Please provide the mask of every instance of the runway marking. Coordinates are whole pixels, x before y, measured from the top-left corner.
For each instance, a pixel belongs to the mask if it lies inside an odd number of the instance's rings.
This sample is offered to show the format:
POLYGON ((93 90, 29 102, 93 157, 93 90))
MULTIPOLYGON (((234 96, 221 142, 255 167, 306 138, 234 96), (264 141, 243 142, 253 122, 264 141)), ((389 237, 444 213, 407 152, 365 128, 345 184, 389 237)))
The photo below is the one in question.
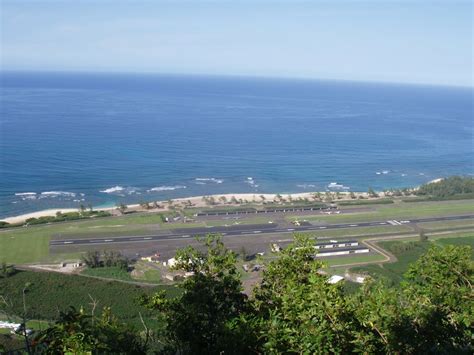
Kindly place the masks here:
POLYGON ((352 224, 348 226, 352 227, 356 227, 359 225, 355 224, 352 224))
POLYGON ((402 225, 402 223, 401 223, 396 220, 389 220, 388 223, 395 226, 400 225, 402 225))
POLYGON ((65 241, 64 244, 71 244, 75 242, 69 241, 65 241))
POLYGON ((328 227, 321 226, 323 227, 319 227, 319 229, 326 229, 328 227))
POLYGON ((186 238, 190 237, 190 235, 182 235, 181 238, 186 238))
POLYGON ((254 234, 261 233, 263 232, 261 231, 253 231, 254 234))
POLYGON ((145 240, 149 240, 153 238, 151 237, 147 237, 143 238, 145 240))
POLYGON ((104 242, 113 242, 113 240, 111 239, 106 239, 108 240, 104 240, 104 242))
POLYGON ((286 230, 288 231, 294 231, 295 229, 290 228, 288 229, 286 230))
POLYGON ((386 223, 384 222, 380 222, 379 225, 386 225, 386 223))

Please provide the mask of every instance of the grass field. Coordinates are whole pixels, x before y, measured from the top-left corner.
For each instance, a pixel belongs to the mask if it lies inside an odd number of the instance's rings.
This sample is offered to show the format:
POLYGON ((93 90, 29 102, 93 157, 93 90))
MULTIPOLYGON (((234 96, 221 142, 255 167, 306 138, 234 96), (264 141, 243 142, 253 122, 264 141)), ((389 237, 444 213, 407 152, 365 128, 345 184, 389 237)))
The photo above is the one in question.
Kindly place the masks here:
POLYGON ((381 261, 385 259, 382 255, 378 254, 370 254, 368 255, 359 255, 339 257, 333 257, 325 259, 321 259, 325 264, 329 266, 338 265, 344 265, 357 263, 381 261))
POLYGON ((471 228, 471 226, 474 230, 474 221, 472 220, 460 220, 456 221, 444 221, 430 222, 418 223, 417 225, 421 228, 428 230, 432 230, 450 228, 471 228))
POLYGON ((98 310, 106 306, 110 307, 115 315, 121 320, 132 325, 139 326, 139 311, 148 320, 159 325, 158 321, 154 319, 154 314, 137 303, 137 298, 144 293, 149 294, 161 289, 165 290, 171 295, 176 294, 180 291, 174 286, 140 287, 118 282, 110 282, 74 275, 67 275, 56 273, 24 271, 8 278, 0 279, 0 293, 13 303, 11 310, 15 314, 20 315, 23 309, 22 300, 22 289, 27 285, 26 301, 28 318, 34 319, 51 320, 56 318, 60 310, 65 310, 72 306, 78 308, 83 307, 90 312, 91 306, 91 297, 99 302, 98 310))
POLYGON ((439 244, 444 246, 447 245, 457 245, 455 246, 464 245, 468 245, 472 247, 474 250, 474 233, 473 233, 469 236, 463 237, 459 237, 443 238, 435 239, 434 243, 439 244))
POLYGON ((134 281, 129 272, 117 267, 100 267, 98 268, 87 268, 80 273, 82 274, 90 276, 100 277, 119 280, 128 281, 134 281))
MULTIPOLYGON (((309 221, 316 221, 331 223, 357 222, 396 219, 407 219, 421 217, 425 217, 462 214, 469 214, 473 212, 474 208, 474 200, 463 200, 461 201, 455 201, 421 202, 414 204, 401 202, 391 205, 380 205, 372 206, 375 211, 350 214, 328 215, 323 215, 305 216, 304 218, 309 221)), ((302 217, 294 216, 287 216, 286 219, 290 221, 302 217)))
POLYGON ((366 273, 376 278, 384 278, 394 285, 398 285, 402 279, 403 275, 408 269, 409 265, 413 263, 434 244, 443 246, 448 245, 469 245, 474 248, 474 234, 470 233, 462 235, 456 235, 452 237, 444 236, 431 239, 431 241, 422 242, 410 240, 400 241, 387 241, 378 243, 382 248, 390 252, 396 256, 398 260, 393 263, 376 264, 357 267, 352 267, 350 271, 357 273, 366 273), (396 247, 405 243, 411 243, 412 246, 409 250, 401 251, 396 247))
POLYGON ((134 264, 134 270, 126 271, 120 268, 116 267, 110 267, 88 268, 84 269, 81 273, 83 275, 105 278, 113 280, 130 281, 147 283, 154 284, 162 284, 161 274, 159 270, 150 266, 147 262, 139 261, 134 264))
POLYGON ((364 236, 376 234, 394 233, 403 232, 409 232, 414 230, 411 227, 403 225, 399 226, 393 226, 389 225, 387 226, 378 226, 368 227, 352 228, 348 228, 329 230, 323 230, 307 232, 307 234, 318 238, 331 237, 343 237, 360 236, 364 236))
POLYGON ((153 283, 163 283, 160 270, 157 268, 151 265, 147 262, 142 261, 138 261, 134 266, 134 270, 132 278, 137 281, 141 281, 153 283))
POLYGON ((0 233, 0 261, 10 263, 25 263, 37 261, 42 261, 47 259, 49 255, 49 243, 51 232, 47 227, 42 226, 40 227, 34 227, 35 231, 33 234, 30 229, 18 229, 0 233))

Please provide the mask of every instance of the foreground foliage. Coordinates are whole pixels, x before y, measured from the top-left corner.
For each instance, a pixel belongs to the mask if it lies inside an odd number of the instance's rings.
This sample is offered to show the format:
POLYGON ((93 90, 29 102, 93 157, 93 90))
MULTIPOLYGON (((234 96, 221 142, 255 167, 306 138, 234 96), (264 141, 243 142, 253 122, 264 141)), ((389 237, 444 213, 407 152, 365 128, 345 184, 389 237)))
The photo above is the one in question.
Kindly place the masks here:
POLYGON ((33 341, 33 349, 35 353, 56 354, 62 354, 67 353, 71 354, 98 353, 116 353, 137 354, 144 353, 146 345, 134 331, 118 321, 111 313, 109 308, 105 308, 100 316, 96 317, 86 314, 83 310, 77 311, 73 308, 65 312, 61 312, 58 321, 52 326, 38 335, 33 341))
POLYGON ((241 334, 238 326, 239 316, 248 312, 248 304, 246 295, 242 293, 242 287, 239 274, 236 268, 237 255, 225 248, 220 238, 208 237, 204 242, 207 249, 205 253, 197 249, 190 247, 178 251, 176 269, 181 269, 194 274, 182 283, 181 288, 184 292, 176 298, 166 298, 165 292, 158 293, 151 297, 143 297, 142 302, 150 308, 160 312, 165 319, 167 324, 166 332, 167 348, 170 352, 189 353, 195 354, 204 353, 244 353, 248 348, 245 334, 241 334))
POLYGON ((161 294, 144 300, 151 308, 161 312, 167 317, 166 337, 171 353, 266 353, 270 354, 335 353, 467 353, 471 351, 473 308, 472 287, 474 271, 469 247, 432 248, 410 267, 400 288, 392 289, 382 282, 369 282, 359 291, 348 297, 341 285, 328 284, 328 277, 320 273, 322 263, 314 259, 314 250, 310 241, 303 236, 295 236, 295 242, 283 251, 279 258, 269 264, 264 272, 262 282, 257 285, 252 298, 241 298, 238 278, 235 274, 235 256, 225 249, 218 238, 210 237, 206 240, 207 254, 190 247, 178 254, 181 269, 195 272, 195 276, 185 281, 183 297, 166 301, 161 294))
POLYGON ((53 320, 57 319, 61 311, 66 312, 72 306, 78 309, 82 308, 91 309, 92 299, 97 300, 99 309, 110 307, 113 313, 118 317, 120 321, 136 327, 141 327, 139 312, 146 318, 148 325, 156 327, 163 323, 156 320, 152 313, 144 307, 139 305, 136 300, 144 294, 151 294, 165 288, 170 295, 174 295, 179 292, 176 288, 163 286, 145 288, 118 282, 105 281, 79 276, 56 273, 19 271, 15 274, 7 278, 0 278, 0 296, 4 297, 10 305, 8 311, 14 315, 21 316, 25 313, 23 303, 23 292, 25 288, 26 315, 27 319, 34 319, 53 320))
POLYGON ((177 267, 193 274, 182 283, 183 292, 171 299, 162 292, 142 296, 140 302, 165 322, 165 327, 154 330, 160 346, 150 349, 148 332, 133 331, 109 319, 105 324, 77 313, 63 314, 54 326, 39 334, 37 341, 50 353, 89 351, 93 353, 113 352, 142 353, 150 350, 168 354, 282 354, 348 353, 401 354, 431 353, 436 354, 469 354, 473 352, 473 292, 474 270, 470 247, 432 247, 410 266, 399 288, 388 287, 386 283, 370 281, 350 295, 345 294, 343 284, 328 284, 328 276, 321 273, 322 263, 314 258, 314 248, 308 238, 297 235, 293 244, 283 250, 278 258, 266 265, 261 282, 254 288, 252 296, 248 297, 244 294, 236 266, 236 254, 225 248, 219 236, 207 236, 203 248, 187 248, 177 253, 177 267), (128 344, 123 343, 125 338, 131 339, 128 344))

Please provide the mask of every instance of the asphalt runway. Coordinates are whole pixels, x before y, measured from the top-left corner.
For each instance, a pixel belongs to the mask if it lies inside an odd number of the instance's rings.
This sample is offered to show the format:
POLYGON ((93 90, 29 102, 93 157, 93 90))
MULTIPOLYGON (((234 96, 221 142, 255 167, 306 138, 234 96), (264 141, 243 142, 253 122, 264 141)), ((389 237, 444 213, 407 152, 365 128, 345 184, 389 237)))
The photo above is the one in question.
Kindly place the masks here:
POLYGON ((193 239, 197 236, 211 233, 224 235, 228 240, 231 237, 250 235, 265 235, 312 231, 313 230, 325 230, 364 227, 390 225, 394 226, 417 223, 428 222, 459 220, 474 219, 474 215, 461 215, 453 216, 424 218, 405 220, 395 220, 363 222, 336 224, 320 226, 313 225, 288 227, 283 228, 273 223, 223 227, 195 228, 189 228, 177 229, 154 235, 128 236, 100 238, 92 238, 53 240, 50 241, 50 246, 100 245, 110 245, 122 243, 131 244, 158 241, 165 241, 193 239))

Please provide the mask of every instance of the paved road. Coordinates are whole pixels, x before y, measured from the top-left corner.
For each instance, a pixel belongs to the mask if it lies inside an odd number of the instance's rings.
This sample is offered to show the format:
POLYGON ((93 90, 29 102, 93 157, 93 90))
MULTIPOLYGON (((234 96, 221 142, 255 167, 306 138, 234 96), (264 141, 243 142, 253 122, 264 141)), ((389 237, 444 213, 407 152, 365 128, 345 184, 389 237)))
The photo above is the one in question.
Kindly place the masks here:
POLYGON ((282 228, 273 223, 254 225, 222 227, 196 228, 192 228, 178 229, 168 232, 169 234, 152 235, 144 236, 128 236, 101 238, 97 238, 57 240, 50 241, 50 246, 86 245, 128 243, 135 243, 155 241, 174 240, 192 239, 197 235, 203 235, 209 233, 214 233, 223 235, 227 237, 236 236, 265 234, 302 232, 316 230, 325 230, 377 226, 392 226, 426 222, 474 219, 474 215, 461 215, 459 216, 436 217, 405 220, 393 220, 336 224, 321 226, 310 225, 308 226, 296 226, 288 228, 282 228))

